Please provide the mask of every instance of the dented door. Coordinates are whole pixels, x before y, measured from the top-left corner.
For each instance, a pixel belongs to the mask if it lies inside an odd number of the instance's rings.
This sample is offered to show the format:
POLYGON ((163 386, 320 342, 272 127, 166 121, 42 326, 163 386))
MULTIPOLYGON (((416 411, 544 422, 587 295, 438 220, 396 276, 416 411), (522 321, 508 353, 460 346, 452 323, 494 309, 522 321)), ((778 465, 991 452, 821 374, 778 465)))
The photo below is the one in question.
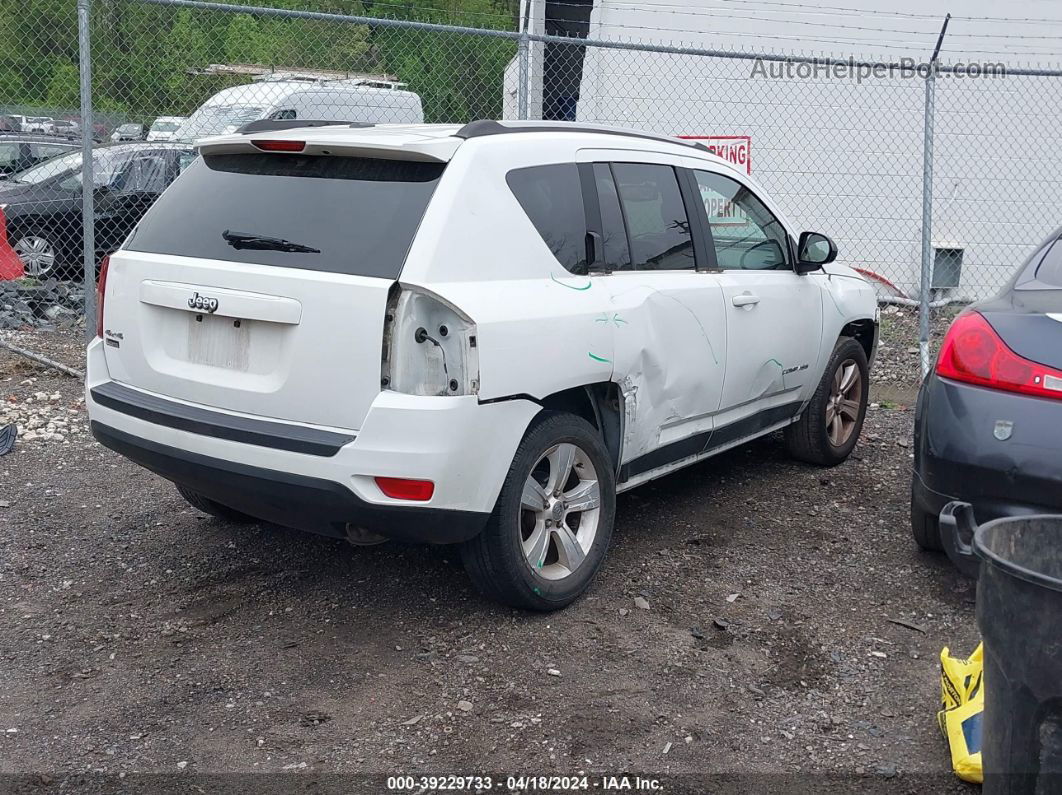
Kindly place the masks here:
MULTIPOLYGON (((603 281, 611 290, 611 308, 600 320, 613 325, 614 355, 614 378, 623 394, 625 415, 622 464, 642 459, 645 466, 634 469, 645 471, 689 456, 677 448, 657 461, 647 456, 670 445, 694 438, 706 443, 720 405, 727 352, 725 316, 722 292, 714 275, 695 271, 651 272, 614 273, 603 281)), ((702 452, 691 448, 690 455, 702 452)), ((630 471, 632 478, 640 471, 630 471)))
POLYGON ((725 316, 720 285, 713 275, 696 270, 703 244, 691 227, 690 196, 683 191, 678 170, 681 160, 657 156, 651 163, 646 153, 593 152, 593 176, 600 208, 603 258, 611 275, 598 280, 609 289, 610 304, 597 320, 612 331, 614 378, 623 394, 624 430, 622 453, 625 479, 703 452, 720 402, 726 355, 725 316))

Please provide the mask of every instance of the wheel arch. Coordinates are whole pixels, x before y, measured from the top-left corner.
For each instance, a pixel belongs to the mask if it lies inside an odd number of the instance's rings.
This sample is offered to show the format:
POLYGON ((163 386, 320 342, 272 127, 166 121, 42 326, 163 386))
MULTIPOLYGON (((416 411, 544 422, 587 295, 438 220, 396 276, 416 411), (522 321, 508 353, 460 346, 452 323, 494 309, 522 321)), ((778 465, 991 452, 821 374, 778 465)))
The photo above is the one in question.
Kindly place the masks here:
POLYGON ((591 423, 601 434, 615 470, 618 474, 622 443, 623 398, 618 385, 613 382, 598 382, 557 391, 538 400, 544 409, 570 413, 580 417, 591 423))
POLYGON ((839 333, 839 337, 850 337, 859 342, 867 357, 868 365, 872 365, 877 345, 878 337, 878 325, 872 318, 864 318, 851 321, 845 324, 839 333))

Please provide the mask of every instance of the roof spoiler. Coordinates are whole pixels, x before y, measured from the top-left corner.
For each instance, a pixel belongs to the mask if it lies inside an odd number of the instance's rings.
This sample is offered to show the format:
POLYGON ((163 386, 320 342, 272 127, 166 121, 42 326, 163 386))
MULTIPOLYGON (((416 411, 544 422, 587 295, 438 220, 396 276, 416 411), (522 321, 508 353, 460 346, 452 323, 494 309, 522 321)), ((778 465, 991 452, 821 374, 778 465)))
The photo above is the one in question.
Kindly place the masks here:
POLYGON ((356 121, 328 120, 296 119, 264 119, 250 122, 237 129, 237 133, 244 134, 281 131, 294 129, 324 127, 329 126, 347 126, 353 128, 366 128, 375 126, 375 123, 356 121))
POLYGON ((466 139, 502 134, 511 134, 535 132, 579 132, 623 136, 672 143, 708 152, 708 147, 701 143, 668 136, 639 131, 567 122, 540 123, 528 122, 503 123, 492 120, 478 120, 466 124, 453 135, 459 138, 466 139))

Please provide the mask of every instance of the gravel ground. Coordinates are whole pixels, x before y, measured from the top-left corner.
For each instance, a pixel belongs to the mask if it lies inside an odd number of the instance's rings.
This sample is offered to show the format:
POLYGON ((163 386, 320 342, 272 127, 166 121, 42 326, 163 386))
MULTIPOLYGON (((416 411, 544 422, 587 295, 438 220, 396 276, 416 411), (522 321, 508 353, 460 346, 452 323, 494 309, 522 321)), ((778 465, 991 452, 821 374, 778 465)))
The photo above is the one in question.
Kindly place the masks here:
MULTIPOLYGON (((668 791, 704 791, 705 774, 789 773, 734 790, 826 791, 825 772, 839 777, 836 791, 967 792, 951 776, 946 747, 935 725, 940 647, 966 652, 975 646, 974 588, 941 558, 916 551, 907 524, 912 414, 904 409, 873 408, 852 459, 825 471, 789 461, 777 434, 621 496, 611 558, 586 597, 562 613, 535 616, 486 603, 475 594, 452 551, 394 544, 369 549, 276 528, 234 525, 203 516, 187 506, 169 484, 95 444, 87 433, 80 383, 0 351, 0 416, 44 419, 43 430, 0 461, 0 773, 36 774, 24 791, 102 789, 94 774, 166 773, 193 788, 196 773, 290 772, 288 785, 322 773, 493 774, 648 773, 679 776, 668 791)), ((79 366, 78 338, 67 333, 26 332, 5 339, 79 366)))

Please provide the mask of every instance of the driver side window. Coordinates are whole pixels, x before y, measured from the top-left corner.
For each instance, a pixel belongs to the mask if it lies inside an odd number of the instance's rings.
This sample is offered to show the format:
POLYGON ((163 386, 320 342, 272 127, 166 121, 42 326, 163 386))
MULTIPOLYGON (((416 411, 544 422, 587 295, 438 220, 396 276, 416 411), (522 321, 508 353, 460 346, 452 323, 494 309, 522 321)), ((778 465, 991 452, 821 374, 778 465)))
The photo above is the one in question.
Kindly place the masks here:
POLYGON ((715 250, 718 268, 728 270, 759 270, 791 268, 787 234, 779 221, 748 188, 735 180, 711 172, 695 171, 699 193, 704 204, 715 250))

